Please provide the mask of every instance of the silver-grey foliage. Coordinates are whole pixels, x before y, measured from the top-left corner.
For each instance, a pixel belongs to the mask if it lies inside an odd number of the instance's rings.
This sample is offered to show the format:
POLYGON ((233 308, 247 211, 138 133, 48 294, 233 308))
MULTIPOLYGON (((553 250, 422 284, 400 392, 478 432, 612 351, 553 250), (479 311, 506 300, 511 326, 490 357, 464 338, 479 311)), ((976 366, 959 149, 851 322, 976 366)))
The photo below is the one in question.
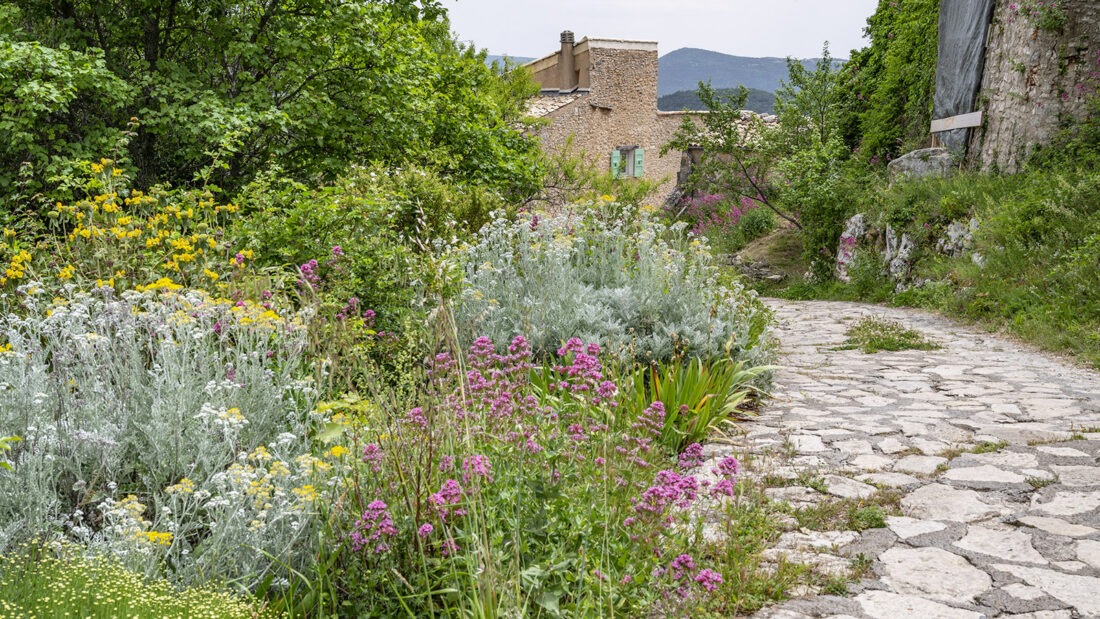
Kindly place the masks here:
POLYGON ((458 321, 467 339, 483 335, 502 342, 523 333, 537 352, 554 351, 571 336, 598 343, 612 353, 644 359, 667 359, 678 353, 707 357, 724 355, 764 363, 768 348, 765 330, 769 315, 754 295, 736 282, 721 286, 705 240, 688 234, 683 224, 667 226, 626 208, 603 204, 580 214, 565 214, 516 222, 499 218, 482 229, 475 244, 465 250, 466 287, 457 306, 458 321), (618 208, 617 218, 606 215, 618 208))

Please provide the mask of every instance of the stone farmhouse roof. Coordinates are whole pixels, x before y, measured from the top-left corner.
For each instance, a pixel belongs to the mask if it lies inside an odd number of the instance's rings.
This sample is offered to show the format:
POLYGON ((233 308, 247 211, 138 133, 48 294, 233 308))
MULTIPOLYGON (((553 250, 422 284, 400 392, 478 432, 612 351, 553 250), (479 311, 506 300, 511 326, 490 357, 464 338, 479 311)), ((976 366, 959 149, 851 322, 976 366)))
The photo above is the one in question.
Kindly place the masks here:
POLYGON ((561 94, 555 92, 543 93, 528 100, 527 105, 527 115, 531 117, 538 118, 544 117, 561 108, 588 95, 588 91, 576 91, 571 93, 561 94))

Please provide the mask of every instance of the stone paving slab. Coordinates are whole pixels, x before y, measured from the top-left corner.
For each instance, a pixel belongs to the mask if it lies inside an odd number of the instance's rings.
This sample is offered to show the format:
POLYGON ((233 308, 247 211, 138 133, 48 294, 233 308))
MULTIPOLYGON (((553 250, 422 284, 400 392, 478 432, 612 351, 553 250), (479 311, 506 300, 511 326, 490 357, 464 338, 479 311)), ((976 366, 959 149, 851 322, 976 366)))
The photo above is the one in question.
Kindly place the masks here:
POLYGON ((1100 616, 1100 375, 1004 339, 923 311, 851 303, 768 300, 776 314, 782 356, 772 399, 758 418, 743 424, 745 434, 732 448, 760 455, 757 474, 779 479, 820 478, 823 492, 804 486, 768 490, 768 497, 800 507, 838 498, 863 498, 878 488, 900 493, 901 516, 887 517, 887 528, 855 532, 787 532, 770 554, 796 556, 836 572, 838 557, 851 557, 856 550, 872 562, 869 576, 851 587, 852 597, 808 595, 756 613, 755 617, 872 619, 910 617, 1075 619, 1100 616), (849 326, 869 314, 901 322, 943 346, 940 350, 865 353, 842 349, 849 326))

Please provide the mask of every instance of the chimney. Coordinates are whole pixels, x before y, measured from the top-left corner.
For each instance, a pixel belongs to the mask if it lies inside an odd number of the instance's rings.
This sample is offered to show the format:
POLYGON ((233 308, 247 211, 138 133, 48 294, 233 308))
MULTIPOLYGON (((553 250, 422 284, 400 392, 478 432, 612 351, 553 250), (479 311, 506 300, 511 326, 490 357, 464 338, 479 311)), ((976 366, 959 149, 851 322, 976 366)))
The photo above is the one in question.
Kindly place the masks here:
POLYGON ((559 69, 560 73, 559 82, 559 91, 564 92, 570 92, 577 87, 574 52, 573 50, 575 41, 573 32, 568 30, 561 33, 561 57, 559 61, 559 69))

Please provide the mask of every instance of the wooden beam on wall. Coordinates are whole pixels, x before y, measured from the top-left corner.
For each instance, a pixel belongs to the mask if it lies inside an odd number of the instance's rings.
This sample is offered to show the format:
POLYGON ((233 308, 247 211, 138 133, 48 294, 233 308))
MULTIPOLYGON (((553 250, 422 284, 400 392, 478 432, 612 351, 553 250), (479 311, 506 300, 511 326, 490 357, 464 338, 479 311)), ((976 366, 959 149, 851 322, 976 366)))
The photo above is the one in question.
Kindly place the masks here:
POLYGON ((933 120, 931 124, 931 132, 935 133, 963 128, 977 127, 981 125, 983 116, 983 112, 979 111, 942 119, 933 120))

